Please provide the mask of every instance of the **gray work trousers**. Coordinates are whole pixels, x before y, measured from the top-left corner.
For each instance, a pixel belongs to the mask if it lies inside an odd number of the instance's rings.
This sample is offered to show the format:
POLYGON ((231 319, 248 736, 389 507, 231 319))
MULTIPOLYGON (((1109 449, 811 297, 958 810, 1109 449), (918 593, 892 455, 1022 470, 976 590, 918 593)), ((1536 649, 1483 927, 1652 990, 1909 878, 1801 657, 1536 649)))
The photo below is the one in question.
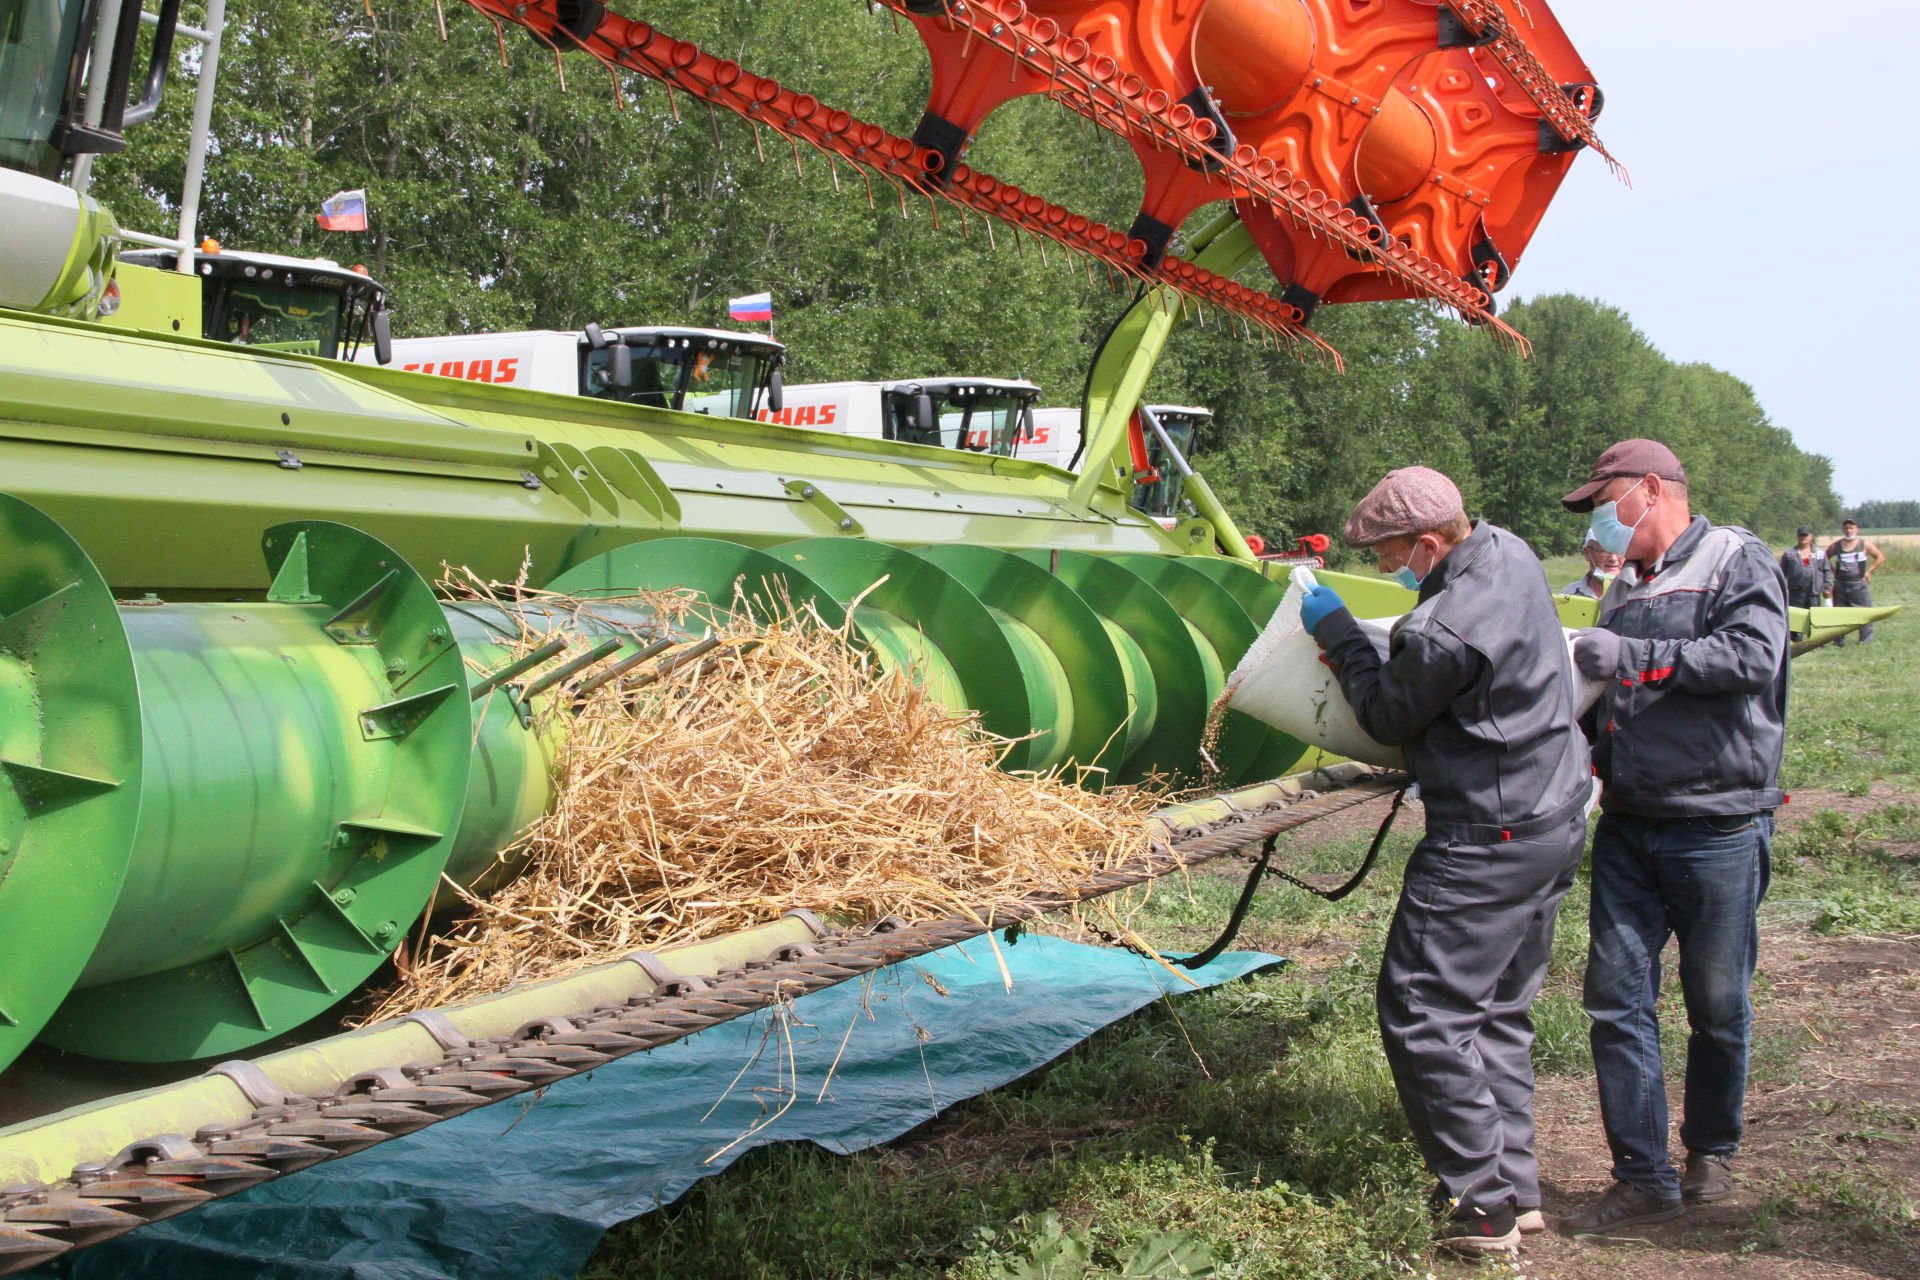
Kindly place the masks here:
POLYGON ((1427 1165, 1458 1209, 1534 1208, 1541 1204, 1534 1141, 1531 1006, 1545 976, 1557 911, 1581 861, 1586 835, 1585 815, 1578 813, 1544 834, 1489 844, 1462 843, 1429 833, 1414 849, 1388 936, 1377 987, 1379 1022, 1397 1091, 1427 1165))
MULTIPOLYGON (((1859 607, 1872 605, 1870 583, 1864 580, 1842 579, 1834 581, 1832 602, 1835 607, 1859 607)), ((1863 644, 1871 640, 1875 629, 1872 623, 1861 628, 1856 634, 1858 641, 1863 644)), ((1845 645, 1846 637, 1834 641, 1836 646, 1845 645)))

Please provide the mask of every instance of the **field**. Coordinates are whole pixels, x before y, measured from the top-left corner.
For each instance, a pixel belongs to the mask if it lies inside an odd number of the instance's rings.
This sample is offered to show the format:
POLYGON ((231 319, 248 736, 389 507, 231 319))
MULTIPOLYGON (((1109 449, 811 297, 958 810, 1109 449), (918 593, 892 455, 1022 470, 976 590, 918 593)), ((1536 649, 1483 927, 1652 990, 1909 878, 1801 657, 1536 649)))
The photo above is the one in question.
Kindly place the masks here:
MULTIPOLYGON (((1427 1184, 1394 1098, 1374 1028, 1372 972, 1418 812, 1403 817, 1387 862, 1357 895, 1335 906, 1278 884, 1263 893, 1241 941, 1292 958, 1280 972, 1150 1008, 1004 1090, 958 1106, 891 1145, 849 1158, 789 1147, 760 1151, 673 1205, 616 1229, 582 1274, 592 1280, 699 1277, 1003 1280, 1200 1276, 1316 1280, 1504 1274, 1552 1280, 1704 1278, 1733 1269, 1755 1280, 1920 1276, 1920 895, 1920 681, 1920 609, 1884 625, 1872 646, 1821 649, 1796 661, 1783 813, 1765 922, 1754 1077, 1738 1196, 1608 1245, 1539 1235, 1516 1261, 1475 1265, 1431 1256, 1421 1206, 1427 1184)), ((1589 1204, 1608 1183, 1578 991, 1585 944, 1585 881, 1568 898, 1547 987, 1537 1006, 1541 1143, 1549 1214, 1589 1204)), ((1244 869, 1236 862, 1160 892, 1148 910, 1149 936, 1166 948, 1203 943, 1223 921, 1244 869)), ((1355 865, 1382 805, 1293 835, 1282 856, 1293 870, 1339 874, 1355 865)), ((1874 579, 1877 600, 1920 605, 1920 547, 1874 579)), ((1664 1018, 1670 1065, 1681 1051, 1685 1019, 1671 1000, 1664 1018)))

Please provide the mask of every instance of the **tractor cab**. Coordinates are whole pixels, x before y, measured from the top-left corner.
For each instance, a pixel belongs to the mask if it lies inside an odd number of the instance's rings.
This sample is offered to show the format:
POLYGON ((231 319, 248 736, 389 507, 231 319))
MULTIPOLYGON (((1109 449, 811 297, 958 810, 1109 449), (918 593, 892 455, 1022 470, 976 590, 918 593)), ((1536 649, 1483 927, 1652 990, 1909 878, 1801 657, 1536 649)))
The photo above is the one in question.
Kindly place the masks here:
POLYGON ((1160 522, 1177 522, 1187 509, 1182 506, 1188 462, 1200 431, 1212 418, 1212 410, 1195 406, 1147 405, 1137 412, 1129 433, 1136 449, 1136 483, 1129 503, 1136 509, 1160 522))
POLYGON ((882 392, 882 436, 891 440, 1012 456, 1018 439, 1032 432, 1033 407, 1041 388, 1024 380, 981 378, 910 379, 885 385, 882 392))
POLYGON ((640 405, 723 417, 752 418, 761 407, 777 412, 782 407, 784 346, 773 340, 746 333, 691 327, 655 326, 603 330, 592 324, 582 331, 579 394, 640 405))
MULTIPOLYGON (((194 254, 187 270, 200 279, 200 332, 205 339, 342 360, 353 360, 364 345, 373 351, 383 347, 386 328, 385 289, 359 268, 348 268, 330 260, 224 250, 209 240, 194 254)), ((141 249, 121 254, 123 265, 177 272, 178 252, 170 249, 141 249)))

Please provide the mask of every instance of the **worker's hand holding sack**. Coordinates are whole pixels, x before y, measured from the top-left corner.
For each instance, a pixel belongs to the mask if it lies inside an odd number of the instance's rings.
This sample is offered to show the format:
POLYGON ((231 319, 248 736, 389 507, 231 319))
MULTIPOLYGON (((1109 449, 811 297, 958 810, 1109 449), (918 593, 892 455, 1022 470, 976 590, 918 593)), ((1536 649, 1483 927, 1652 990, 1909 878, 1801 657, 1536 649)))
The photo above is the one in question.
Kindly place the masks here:
MULTIPOLYGON (((1229 706, 1334 754, 1385 768, 1404 768, 1401 749, 1380 743, 1366 733, 1357 722, 1332 669, 1320 660, 1321 652, 1312 632, 1331 614, 1345 612, 1344 602, 1334 589, 1318 584, 1310 570, 1295 568, 1287 592, 1264 631, 1249 648, 1227 682, 1229 706)), ((1384 657, 1386 652, 1391 619, 1360 622, 1384 657)))
MULTIPOLYGON (((1617 674, 1624 645, 1620 636, 1603 628, 1594 627, 1581 629, 1571 632, 1569 637, 1574 665, 1580 674, 1592 681, 1603 682, 1617 674)), ((1582 714, 1601 691, 1597 686, 1592 695, 1581 708, 1582 714)))
MULTIPOLYGON (((1318 582, 1310 570, 1296 567, 1284 600, 1226 682, 1227 705, 1309 744, 1344 757, 1385 768, 1406 767, 1401 748, 1375 740, 1357 721, 1332 668, 1324 660, 1314 637, 1324 619, 1347 610, 1336 589, 1318 582)), ((1594 704, 1619 661, 1618 637, 1598 628, 1565 631, 1574 677, 1575 714, 1581 715, 1594 704), (1581 650, 1582 637, 1588 637, 1585 657, 1581 650)), ((1353 620, 1386 658, 1392 629, 1404 614, 1384 618, 1353 620)))

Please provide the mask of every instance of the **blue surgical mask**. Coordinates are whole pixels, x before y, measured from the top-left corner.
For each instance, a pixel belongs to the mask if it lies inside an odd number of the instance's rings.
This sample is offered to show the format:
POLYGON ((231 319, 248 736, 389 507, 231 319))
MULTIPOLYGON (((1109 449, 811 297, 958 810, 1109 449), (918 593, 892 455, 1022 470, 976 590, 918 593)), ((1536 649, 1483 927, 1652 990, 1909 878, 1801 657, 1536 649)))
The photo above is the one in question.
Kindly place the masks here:
POLYGON ((1409 557, 1409 563, 1394 571, 1391 577, 1398 584, 1410 590, 1418 591, 1432 570, 1431 564, 1426 574, 1416 576, 1410 565, 1412 554, 1417 554, 1422 544, 1416 543, 1414 551, 1409 557))
MULTIPOLYGON (((1627 525, 1618 518, 1618 499, 1596 505, 1593 509, 1588 537, 1608 553, 1625 556, 1639 524, 1644 521, 1649 507, 1633 525, 1627 525)), ((1620 496, 1625 497, 1644 483, 1644 478, 1620 496)))

